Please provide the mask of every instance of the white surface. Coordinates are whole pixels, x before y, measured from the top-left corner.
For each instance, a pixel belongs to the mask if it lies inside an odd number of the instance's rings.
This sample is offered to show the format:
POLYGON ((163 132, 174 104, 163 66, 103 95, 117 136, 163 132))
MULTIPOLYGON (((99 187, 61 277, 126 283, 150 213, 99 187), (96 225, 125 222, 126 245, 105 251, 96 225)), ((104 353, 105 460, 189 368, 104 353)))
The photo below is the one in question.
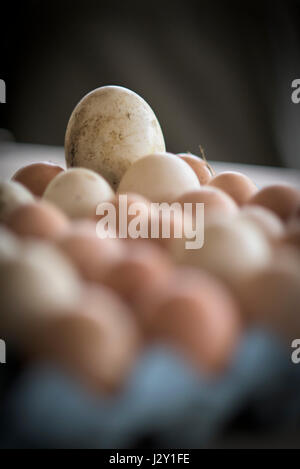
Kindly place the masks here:
MULTIPOLYGON (((0 143, 0 180, 9 179, 18 168, 32 162, 45 161, 50 161, 65 167, 64 151, 63 147, 47 146, 28 144, 24 144, 8 143, 0 143)), ((260 187, 276 183, 286 183, 291 184, 300 189, 300 171, 295 169, 288 169, 272 167, 237 164, 218 162, 210 162, 217 173, 228 170, 240 171, 247 175, 260 187)))

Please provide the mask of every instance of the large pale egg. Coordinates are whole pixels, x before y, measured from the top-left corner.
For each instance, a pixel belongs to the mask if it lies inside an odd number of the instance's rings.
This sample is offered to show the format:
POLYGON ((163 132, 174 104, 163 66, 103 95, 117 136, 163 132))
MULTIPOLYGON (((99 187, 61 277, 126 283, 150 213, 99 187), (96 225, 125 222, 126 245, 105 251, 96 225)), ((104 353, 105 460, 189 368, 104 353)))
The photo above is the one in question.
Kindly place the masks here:
POLYGON ((19 206, 23 204, 32 202, 34 201, 34 197, 24 186, 17 182, 13 181, 4 181, 0 183, 0 222, 4 222, 8 218, 9 214, 15 210, 19 206))
POLYGON ((138 95, 132 91, 118 86, 104 86, 89 93, 77 104, 70 118, 67 128, 65 139, 65 151, 67 167, 81 166, 94 170, 106 178, 115 190, 122 177, 133 162, 146 155, 165 151, 165 144, 160 125, 154 113, 148 104, 138 95))
POLYGON ((120 183, 118 190, 119 193, 133 192, 141 195, 153 202, 170 202, 176 199, 187 191, 195 190, 200 188, 200 183, 195 173, 188 164, 176 156, 170 153, 156 153, 144 157, 136 161, 128 170, 124 175, 120 183))
POLYGON ((74 168, 59 174, 53 179, 47 187, 44 193, 43 198, 57 206, 67 215, 72 218, 95 217, 98 204, 105 201, 111 200, 114 196, 114 192, 106 180, 101 176, 93 171, 83 168, 74 168))

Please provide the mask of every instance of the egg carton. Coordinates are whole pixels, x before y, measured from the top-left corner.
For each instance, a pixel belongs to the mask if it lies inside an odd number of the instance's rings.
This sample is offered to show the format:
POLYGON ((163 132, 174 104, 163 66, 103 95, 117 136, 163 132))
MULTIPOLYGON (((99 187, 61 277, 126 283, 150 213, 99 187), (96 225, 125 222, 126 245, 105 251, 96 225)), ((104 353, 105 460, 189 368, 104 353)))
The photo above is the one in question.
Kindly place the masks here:
POLYGON ((281 431, 299 428, 300 406, 300 374, 296 365, 292 364, 289 352, 273 337, 263 331, 253 330, 245 334, 227 372, 214 378, 197 373, 179 356, 165 346, 151 347, 141 355, 122 392, 112 396, 91 395, 75 381, 52 365, 45 363, 25 369, 18 377, 1 406, 0 433, 0 447, 61 448, 134 448, 143 446, 177 448, 202 448, 213 445, 220 435, 228 435, 232 422, 250 406, 256 427, 281 431))

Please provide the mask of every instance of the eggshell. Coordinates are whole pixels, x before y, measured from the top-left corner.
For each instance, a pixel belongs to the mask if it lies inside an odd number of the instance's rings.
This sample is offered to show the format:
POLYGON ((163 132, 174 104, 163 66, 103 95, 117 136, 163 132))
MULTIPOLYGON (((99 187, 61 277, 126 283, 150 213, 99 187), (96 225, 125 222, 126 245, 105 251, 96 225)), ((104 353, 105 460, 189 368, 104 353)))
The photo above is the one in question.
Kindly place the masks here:
POLYGON ((181 205, 183 209, 185 204, 193 204, 193 216, 195 216, 195 208, 197 203, 204 203, 204 213, 205 219, 214 213, 216 213, 225 216, 237 214, 238 208, 236 204, 232 198, 222 191, 214 188, 208 187, 201 187, 200 189, 193 191, 187 192, 177 199, 177 200, 181 205))
POLYGON ((300 205, 300 191, 295 188, 291 186, 280 184, 272 185, 263 188, 251 197, 248 201, 249 204, 254 205, 259 205, 268 209, 272 211, 280 217, 283 221, 287 221, 290 217, 297 209, 300 205))
POLYGON ((59 239, 57 243, 58 246, 69 258, 74 264, 84 279, 94 282, 101 282, 110 268, 123 257, 124 249, 123 244, 117 239, 110 239, 112 238, 102 239, 98 238, 96 234, 93 230, 89 231, 87 229, 83 231, 76 230, 67 234, 59 239))
POLYGON ((127 302, 132 303, 135 301, 135 297, 145 288, 152 283, 161 282, 169 273, 172 267, 171 261, 166 253, 160 248, 150 243, 141 241, 127 251, 127 255, 118 262, 114 264, 104 279, 104 284, 111 288, 124 298, 127 302))
POLYGON ((210 180, 209 185, 215 187, 219 188, 232 197, 238 205, 242 205, 246 203, 258 190, 256 186, 250 178, 243 174, 238 172, 231 171, 227 171, 219 174, 215 176, 210 180))
POLYGON ((242 312, 246 321, 251 324, 259 324, 270 328, 286 340, 290 341, 299 335, 300 331, 300 319, 299 315, 300 293, 300 273, 295 271, 294 266, 288 269, 288 264, 278 263, 274 262, 254 272, 248 277, 241 279, 237 290, 241 305, 242 312))
POLYGON ((97 205, 104 201, 111 200, 114 196, 114 192, 108 183, 104 178, 92 171, 82 168, 75 168, 66 171, 57 175, 50 183, 47 187, 44 193, 43 198, 59 207, 65 214, 72 218, 95 217, 97 205))
POLYGON ((33 163, 25 166, 21 168, 13 175, 12 180, 16 181, 20 183, 24 186, 32 193, 37 196, 41 197, 50 181, 58 174, 64 170, 63 168, 55 164, 48 162, 41 162, 37 163, 33 163))
POLYGON ((227 365, 231 358, 238 341, 240 332, 239 313, 237 305, 228 290, 216 279, 203 272, 196 272, 186 269, 175 275, 173 280, 170 284, 167 293, 159 302, 152 313, 152 331, 154 338, 171 344, 184 354, 199 370, 211 373, 220 371, 227 365))
POLYGON ((168 153, 156 153, 144 157, 136 161, 127 171, 124 175, 120 183, 118 190, 119 193, 133 192, 141 195, 147 198, 153 202, 171 202, 187 191, 199 189, 200 185, 199 181, 196 175, 189 165, 175 155, 168 153))
POLYGON ((22 205, 13 211, 8 218, 6 223, 7 227, 17 235, 23 238, 27 238, 30 237, 35 238, 52 239, 66 232, 69 228, 69 221, 63 213, 51 204, 44 201, 40 201, 38 202, 28 203, 22 205))
POLYGON ((81 288, 76 273, 65 257, 58 252, 53 246, 47 244, 34 242, 26 244, 21 255, 14 258, 0 262, 0 329, 17 337, 22 333, 26 334, 36 316, 75 306, 78 300, 81 288))
POLYGON ((140 344, 140 336, 135 322, 130 311, 122 301, 111 291, 102 287, 86 287, 80 300, 75 307, 63 310, 56 314, 48 314, 40 318, 34 323, 29 337, 25 343, 28 355, 34 358, 50 360, 59 365, 79 379, 85 385, 95 392, 110 392, 118 389, 127 377, 135 361, 140 344))
POLYGON ((221 222, 214 221, 205 225, 204 236, 204 245, 199 249, 185 249, 184 240, 175 240, 171 248, 173 254, 180 263, 199 267, 208 271, 224 280, 230 284, 234 284, 239 278, 264 265, 270 260, 271 254, 271 250, 269 245, 261 230, 257 229, 252 223, 233 221, 223 221, 221 222))
POLYGON ((70 118, 67 128, 65 139, 65 154, 68 167, 81 166, 94 170, 106 178, 112 186, 116 189, 122 177, 132 163, 144 156, 152 153, 165 151, 165 145, 163 135, 158 120, 149 105, 137 94, 125 88, 117 86, 104 86, 89 93, 77 104, 70 118))
POLYGON ((19 248, 20 248, 18 240, 14 234, 4 226, 0 226, 0 261, 12 258, 18 256, 19 252, 19 248))
POLYGON ((14 181, 2 181, 0 184, 0 222, 4 222, 8 218, 9 214, 15 210, 19 205, 35 201, 33 195, 23 186, 19 183, 14 181))
POLYGON ((285 232, 282 236, 280 240, 282 243, 294 246, 299 249, 300 249, 300 220, 297 224, 295 223, 288 226, 287 227, 285 232))
POLYGON ((252 222, 259 228, 260 228, 268 239, 276 239, 282 236, 284 232, 284 225, 281 219, 273 212, 265 208, 260 206, 250 205, 245 205, 240 211, 237 216, 240 221, 244 220, 252 222))
POLYGON ((206 185, 210 181, 214 174, 214 171, 207 161, 199 157, 189 153, 181 153, 177 155, 186 162, 193 169, 197 176, 201 185, 206 185))

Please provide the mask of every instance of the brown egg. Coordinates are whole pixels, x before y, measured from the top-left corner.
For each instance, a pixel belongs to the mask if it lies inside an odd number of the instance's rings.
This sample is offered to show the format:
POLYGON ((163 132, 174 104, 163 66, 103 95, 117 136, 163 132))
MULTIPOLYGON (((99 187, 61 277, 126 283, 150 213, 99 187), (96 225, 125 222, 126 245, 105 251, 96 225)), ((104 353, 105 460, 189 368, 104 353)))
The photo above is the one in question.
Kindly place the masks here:
POLYGON ((247 278, 241 279, 237 291, 241 306, 242 313, 245 320, 251 324, 261 324, 268 327, 289 341, 299 335, 300 331, 300 318, 299 314, 300 294, 300 272, 295 270, 294 265, 289 266, 281 262, 274 262, 267 266, 253 273, 247 278))
POLYGON ((104 280, 105 284, 114 290, 125 299, 128 303, 134 303, 136 296, 151 284, 162 282, 164 278, 168 275, 172 267, 172 264, 168 255, 159 247, 152 243, 144 242, 140 241, 129 249, 126 256, 114 265, 107 274, 104 280))
POLYGON ((273 212, 265 208, 260 206, 250 205, 245 205, 240 211, 237 216, 237 220, 244 220, 252 222, 259 228, 260 228, 265 235, 269 239, 277 239, 283 235, 284 231, 284 225, 281 219, 273 212))
POLYGON ((195 212, 196 203, 204 203, 204 210, 205 218, 210 216, 214 214, 232 215, 236 214, 238 209, 236 204, 232 198, 222 191, 218 189, 211 187, 207 186, 195 191, 187 192, 178 199, 177 200, 183 208, 185 203, 193 204, 193 216, 195 216, 196 210, 195 212))
POLYGON ((137 327, 130 310, 126 306, 113 292, 103 287, 87 287, 81 300, 75 308, 64 310, 55 315, 49 314, 41 318, 32 325, 31 333, 23 344, 31 358, 45 359, 53 361, 78 378, 93 391, 104 391, 109 392, 117 390, 127 377, 136 358, 140 344, 140 338, 137 327))
POLYGON ((64 214, 55 207, 44 201, 38 201, 38 202, 23 204, 13 211, 8 218, 6 224, 8 228, 21 237, 31 237, 47 239, 52 239, 66 232, 69 228, 69 221, 64 214))
POLYGON ((28 189, 35 195, 41 197, 50 181, 60 172, 64 171, 63 168, 55 164, 48 162, 40 162, 27 165, 21 168, 13 175, 12 179, 20 183, 28 189))
POLYGON ((248 201, 249 204, 254 205, 259 205, 264 207, 272 211, 278 215, 283 221, 287 221, 300 205, 300 191, 293 187, 292 186, 276 184, 277 185, 271 185, 263 188, 251 197, 248 201))
POLYGON ((152 313, 151 322, 153 338, 171 344, 184 354, 195 366, 209 373, 220 371, 227 365, 231 358, 238 341, 240 332, 239 313, 237 305, 228 290, 214 278, 203 272, 186 269, 174 276, 173 282, 170 282, 168 290, 152 313))
POLYGON ((216 187, 222 190, 233 198, 238 205, 243 205, 249 200, 251 196, 257 192, 257 188, 253 181, 245 175, 241 173, 232 171, 227 171, 219 174, 213 177, 209 183, 210 186, 216 187))
POLYGON ((294 246, 299 249, 300 249, 300 221, 297 223, 292 223, 288 225, 285 232, 282 236, 280 240, 282 243, 294 246))
POLYGON ((211 179, 214 175, 215 174, 213 169, 206 160, 205 160, 198 156, 188 153, 181 153, 177 155, 186 162, 193 169, 197 176, 201 185, 206 185, 211 179))
POLYGON ((108 271, 117 262, 123 257, 125 248, 120 240, 108 238, 104 239, 98 238, 93 228, 88 224, 76 225, 73 232, 71 231, 57 240, 58 247, 67 255, 77 268, 84 279, 98 283, 102 281, 108 271))

